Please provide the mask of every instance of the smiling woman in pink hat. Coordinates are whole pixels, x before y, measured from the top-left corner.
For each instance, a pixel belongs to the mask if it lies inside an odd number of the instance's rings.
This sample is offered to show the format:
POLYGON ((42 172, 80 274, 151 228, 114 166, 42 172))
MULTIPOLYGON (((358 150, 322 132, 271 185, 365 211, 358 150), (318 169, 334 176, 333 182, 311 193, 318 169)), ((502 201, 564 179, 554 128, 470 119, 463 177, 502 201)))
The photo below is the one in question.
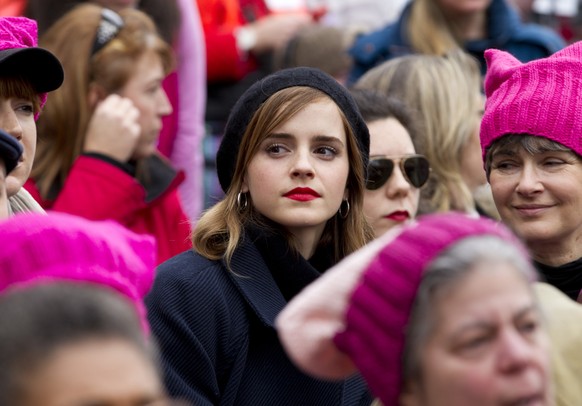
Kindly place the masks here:
POLYGON ((578 42, 547 58, 523 64, 508 53, 496 50, 488 50, 485 55, 488 63, 488 71, 485 82, 487 101, 480 134, 486 172, 500 216, 526 243, 538 269, 547 281, 575 300, 579 300, 582 287, 582 161, 582 97, 582 42, 578 42))

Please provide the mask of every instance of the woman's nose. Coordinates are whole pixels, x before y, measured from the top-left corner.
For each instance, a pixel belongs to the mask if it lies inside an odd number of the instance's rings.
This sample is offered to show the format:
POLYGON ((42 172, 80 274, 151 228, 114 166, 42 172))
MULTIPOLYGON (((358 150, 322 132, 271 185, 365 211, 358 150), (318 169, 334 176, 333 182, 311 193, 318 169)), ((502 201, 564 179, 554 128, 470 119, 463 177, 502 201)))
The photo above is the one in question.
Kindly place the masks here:
MULTIPOLYGON (((13 110, 10 106, 0 106, 0 128, 17 139, 18 141, 22 140, 23 132, 22 127, 18 118, 13 110)), ((2 101, 0 104, 4 104, 2 101)))
POLYGON ((523 195, 529 195, 541 192, 544 188, 542 183, 538 172, 533 163, 525 163, 522 168, 519 178, 518 184, 516 190, 519 193, 523 195))
POLYGON ((535 357, 536 350, 542 351, 535 346, 535 341, 525 339, 521 333, 517 331, 502 333, 500 344, 498 357, 500 370, 505 373, 513 373, 518 372, 531 364, 535 357))
POLYGON ((411 189, 410 183, 408 182, 399 165, 395 165, 394 169, 387 182, 386 183, 386 195, 391 198, 403 196, 409 193, 411 189))
POLYGON ((295 157, 294 162, 293 160, 292 175, 295 177, 313 177, 315 172, 312 164, 310 154, 304 151, 298 150, 295 157))

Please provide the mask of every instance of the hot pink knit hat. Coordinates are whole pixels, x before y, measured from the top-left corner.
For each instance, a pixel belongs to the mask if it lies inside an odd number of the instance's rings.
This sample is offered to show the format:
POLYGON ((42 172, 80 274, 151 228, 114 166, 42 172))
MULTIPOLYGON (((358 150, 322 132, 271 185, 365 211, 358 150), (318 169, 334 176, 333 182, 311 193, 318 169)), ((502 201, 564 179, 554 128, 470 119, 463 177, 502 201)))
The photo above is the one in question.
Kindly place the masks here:
POLYGON ((481 126, 480 134, 483 158, 493 141, 507 134, 525 134, 544 137, 557 142, 571 149, 582 156, 582 119, 580 115, 582 108, 582 42, 577 42, 546 58, 536 60, 523 64, 507 52, 491 49, 484 51, 488 67, 485 82, 485 89, 487 100, 481 126))
POLYGON ((151 288, 156 261, 156 250, 154 237, 136 234, 112 221, 92 221, 68 214, 52 212, 48 214, 20 214, 0 223, 0 239, 2 246, 0 253, 0 292, 13 287, 22 287, 32 284, 60 280, 95 283, 115 289, 129 299, 135 304, 145 330, 148 331, 145 308, 142 300, 151 288))
POLYGON ((37 47, 37 25, 36 21, 23 17, 0 17, 0 76, 17 74, 22 75, 31 82, 35 90, 40 94, 41 109, 44 105, 47 97, 46 92, 57 89, 62 84, 64 77, 63 69, 59 61, 50 51, 37 47))

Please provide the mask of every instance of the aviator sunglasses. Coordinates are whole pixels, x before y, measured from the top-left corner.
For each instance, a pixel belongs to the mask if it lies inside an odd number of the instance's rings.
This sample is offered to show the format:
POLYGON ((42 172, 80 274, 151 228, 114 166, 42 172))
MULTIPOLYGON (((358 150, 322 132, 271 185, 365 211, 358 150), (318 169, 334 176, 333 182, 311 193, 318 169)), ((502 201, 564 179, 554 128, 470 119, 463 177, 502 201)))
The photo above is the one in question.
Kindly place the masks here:
MULTIPOLYGON (((399 160, 398 164, 407 182, 418 189, 427 182, 430 172, 430 166, 428 160, 422 155, 409 155, 399 160)), ((383 157, 371 159, 368 166, 368 178, 366 184, 367 190, 376 190, 383 186, 388 180, 392 174, 396 164, 394 159, 383 157)))

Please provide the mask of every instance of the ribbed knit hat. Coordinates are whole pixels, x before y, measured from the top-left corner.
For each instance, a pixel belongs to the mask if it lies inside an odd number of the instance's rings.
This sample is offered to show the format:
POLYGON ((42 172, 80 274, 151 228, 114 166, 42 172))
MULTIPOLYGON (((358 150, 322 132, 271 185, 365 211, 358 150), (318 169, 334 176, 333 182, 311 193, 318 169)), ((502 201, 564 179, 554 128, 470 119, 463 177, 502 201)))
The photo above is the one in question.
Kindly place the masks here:
POLYGON ((138 312, 145 330, 148 331, 145 307, 142 300, 152 286, 156 259, 155 239, 151 236, 135 234, 113 221, 92 221, 68 214, 52 212, 48 214, 20 214, 0 223, 0 239, 2 246, 0 253, 0 293, 6 289, 59 280, 94 283, 113 288, 133 302, 138 312))
POLYGON ((582 156, 582 120, 580 116, 582 109, 582 42, 577 42, 546 58, 536 60, 523 64, 507 52, 491 49, 484 51, 488 67, 485 79, 485 90, 487 98, 484 115, 481 124, 480 134, 483 158, 487 150, 496 139, 508 134, 524 134, 544 137, 557 142, 571 149, 582 156))
POLYGON ((337 104, 348 120, 356 137, 357 144, 363 159, 364 173, 366 173, 369 154, 369 133, 366 125, 350 93, 331 76, 318 69, 309 67, 300 67, 280 70, 253 84, 240 98, 233 107, 226 125, 225 132, 217 154, 216 161, 217 171, 220 184, 224 192, 228 191, 233 177, 238 154, 243 135, 254 114, 265 101, 276 92, 289 87, 304 86, 315 88, 325 93, 337 104))
POLYGON ((467 237, 486 235, 496 236, 518 246, 526 259, 527 252, 512 233, 500 223, 484 218, 473 218, 461 213, 448 212, 423 216, 408 225, 395 228, 342 261, 309 286, 291 301, 278 317, 276 323, 281 342, 293 362, 305 372, 323 379, 343 379, 359 370, 374 394, 380 398, 384 405, 397 405, 401 391, 403 362, 402 357, 406 337, 405 333, 414 301, 424 272, 433 260, 449 247, 467 237))
POLYGON ((30 81, 40 98, 40 107, 44 106, 47 97, 46 93, 59 88, 65 78, 61 63, 52 53, 45 49, 37 47, 37 24, 35 20, 22 17, 0 17, 0 78, 4 76, 21 75, 30 81))

